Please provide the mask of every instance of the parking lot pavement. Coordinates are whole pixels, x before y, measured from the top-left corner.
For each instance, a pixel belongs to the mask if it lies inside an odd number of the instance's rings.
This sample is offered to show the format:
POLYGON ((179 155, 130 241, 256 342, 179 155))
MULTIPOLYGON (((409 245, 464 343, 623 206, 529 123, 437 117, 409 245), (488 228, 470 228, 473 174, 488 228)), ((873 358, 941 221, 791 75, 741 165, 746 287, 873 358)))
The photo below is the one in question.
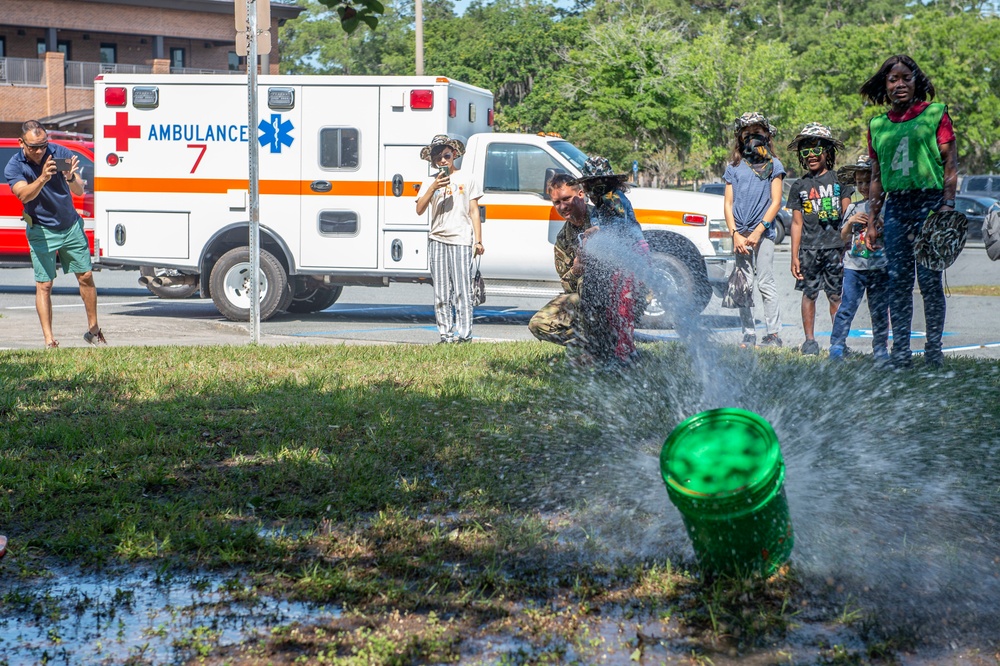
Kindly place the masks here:
MULTIPOLYGON (((261 324, 260 342, 265 345, 298 344, 321 345, 354 344, 428 344, 438 341, 431 303, 433 296, 429 285, 395 284, 388 288, 347 287, 338 303, 324 312, 305 315, 281 314, 261 324)), ((200 299, 160 300, 137 284, 138 273, 122 271, 104 271, 97 274, 100 322, 111 346, 206 345, 244 345, 251 341, 249 324, 227 321, 210 301, 200 299)), ((947 354, 1000 359, 1000 297, 982 297, 953 294, 949 296, 945 343, 947 354)), ((43 342, 34 306, 34 290, 31 269, 7 269, 0 272, 0 349, 42 349, 43 342)), ((491 296, 487 304, 476 309, 474 335, 477 342, 533 339, 526 327, 529 319, 547 300, 491 296)), ((73 275, 58 277, 53 294, 54 332, 62 347, 84 347, 85 316, 73 275)), ((789 272, 790 253, 778 252, 774 261, 783 325, 781 335, 788 347, 798 346, 803 339, 800 314, 800 295, 789 272)), ((967 249, 947 275, 948 285, 1000 284, 1000 263, 989 262, 981 246, 967 249)), ((736 343, 742 336, 736 311, 724 309, 715 297, 698 320, 706 334, 723 343, 736 343)), ((870 323, 865 305, 861 306, 848 343, 854 350, 870 352, 870 323)), ((824 302, 819 305, 816 323, 817 338, 824 349, 828 344, 830 322, 824 302)), ((923 312, 919 293, 915 293, 913 349, 922 349, 923 312)), ((640 341, 674 340, 679 336, 671 330, 641 330, 640 341)))

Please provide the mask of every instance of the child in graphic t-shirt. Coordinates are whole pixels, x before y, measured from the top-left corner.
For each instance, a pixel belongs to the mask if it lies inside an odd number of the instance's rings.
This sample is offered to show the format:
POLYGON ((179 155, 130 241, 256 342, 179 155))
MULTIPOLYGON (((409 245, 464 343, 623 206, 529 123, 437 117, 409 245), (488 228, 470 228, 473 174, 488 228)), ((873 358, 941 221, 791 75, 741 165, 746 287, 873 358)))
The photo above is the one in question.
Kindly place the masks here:
POLYGON ((826 292, 831 319, 835 318, 841 299, 843 276, 842 256, 844 244, 840 234, 843 212, 849 204, 854 190, 853 186, 841 186, 833 169, 837 151, 844 148, 843 143, 834 138, 830 129, 818 123, 808 123, 787 147, 798 154, 800 165, 807 173, 792 185, 788 197, 788 205, 793 215, 791 234, 791 271, 796 280, 795 288, 803 293, 801 310, 805 340, 801 347, 802 354, 819 354, 819 347, 814 334, 817 297, 820 291, 826 292))
POLYGON ((869 217, 869 197, 872 163, 868 156, 860 156, 855 164, 843 167, 837 172, 842 183, 854 183, 863 200, 852 203, 845 212, 840 237, 847 245, 844 257, 843 293, 841 303, 835 317, 831 335, 830 358, 834 360, 842 359, 847 351, 846 343, 850 328, 861 301, 867 292, 873 338, 872 345, 876 364, 883 365, 888 363, 888 282, 887 261, 882 248, 872 250, 867 247, 866 234, 869 217))

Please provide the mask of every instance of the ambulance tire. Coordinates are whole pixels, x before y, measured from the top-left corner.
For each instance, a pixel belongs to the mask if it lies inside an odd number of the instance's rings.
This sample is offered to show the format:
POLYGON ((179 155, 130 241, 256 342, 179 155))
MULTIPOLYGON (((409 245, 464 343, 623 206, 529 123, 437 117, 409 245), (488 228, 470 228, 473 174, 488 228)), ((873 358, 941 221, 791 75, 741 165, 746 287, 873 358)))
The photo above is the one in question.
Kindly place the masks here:
MULTIPOLYGON (((199 288, 197 284, 191 285, 182 285, 156 286, 148 283, 146 287, 151 293, 162 299, 184 299, 193 295, 198 292, 199 288)), ((146 277, 153 277, 164 273, 164 269, 148 266, 140 266, 140 275, 146 277)))
POLYGON ((297 289, 293 299, 287 308, 287 312, 300 314, 320 312, 332 306, 339 298, 343 290, 342 286, 329 287, 307 286, 301 290, 297 289))
MULTIPOLYGON (((250 266, 249 247, 239 247, 226 252, 215 265, 211 271, 210 284, 213 301, 222 315, 233 321, 250 321, 250 266)), ((281 263, 269 252, 262 249, 259 256, 261 297, 260 308, 260 318, 263 322, 288 306, 292 297, 292 288, 285 270, 281 263)))
POLYGON ((652 242, 653 250, 650 256, 655 278, 649 286, 658 303, 648 306, 640 325, 646 328, 667 329, 675 329, 682 320, 692 319, 700 314, 710 302, 712 293, 703 259, 693 250, 689 251, 682 246, 657 247, 658 243, 652 242))

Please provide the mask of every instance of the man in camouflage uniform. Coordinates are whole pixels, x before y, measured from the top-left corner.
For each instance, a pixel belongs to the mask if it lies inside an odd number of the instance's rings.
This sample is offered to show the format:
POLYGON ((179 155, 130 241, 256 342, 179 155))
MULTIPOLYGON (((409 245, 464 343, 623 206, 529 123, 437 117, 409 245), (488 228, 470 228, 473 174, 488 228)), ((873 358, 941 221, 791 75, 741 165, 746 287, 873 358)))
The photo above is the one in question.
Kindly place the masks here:
POLYGON ((582 259, 578 256, 580 247, 579 236, 591 228, 590 211, 581 186, 569 184, 576 177, 561 172, 552 178, 548 187, 548 192, 554 208, 566 221, 558 234, 554 247, 555 266, 565 291, 538 311, 529 322, 529 330, 537 339, 567 346, 569 354, 575 357, 585 353, 585 340, 580 329, 580 300, 579 291, 583 269, 582 259))

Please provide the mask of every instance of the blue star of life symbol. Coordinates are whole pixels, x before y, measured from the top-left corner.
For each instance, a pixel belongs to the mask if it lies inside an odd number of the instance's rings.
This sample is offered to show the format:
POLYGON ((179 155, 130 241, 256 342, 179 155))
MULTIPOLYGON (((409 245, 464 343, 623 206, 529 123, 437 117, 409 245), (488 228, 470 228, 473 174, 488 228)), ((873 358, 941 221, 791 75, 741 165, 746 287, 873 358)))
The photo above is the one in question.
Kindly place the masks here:
POLYGON ((271 121, 261 120, 258 127, 261 133, 259 137, 259 142, 261 146, 270 145, 270 153, 280 153, 283 146, 291 146, 294 140, 290 135, 290 131, 294 128, 293 123, 289 120, 282 121, 281 114, 271 114, 271 121))

